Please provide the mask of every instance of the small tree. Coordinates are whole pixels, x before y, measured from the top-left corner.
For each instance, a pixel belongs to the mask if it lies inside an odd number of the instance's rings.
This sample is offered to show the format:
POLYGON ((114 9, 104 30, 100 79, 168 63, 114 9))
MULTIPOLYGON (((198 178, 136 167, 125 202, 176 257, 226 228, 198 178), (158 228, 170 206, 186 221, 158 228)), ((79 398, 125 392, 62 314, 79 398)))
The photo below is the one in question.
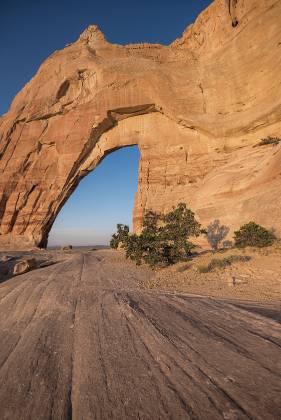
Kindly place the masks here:
POLYGON ((117 231, 116 233, 112 235, 112 237, 110 241, 110 247, 114 249, 117 249, 119 245, 125 244, 128 239, 129 235, 129 228, 127 225, 121 224, 117 224, 117 231))
POLYGON ((126 253, 126 258, 129 258, 134 261, 138 265, 140 265, 142 261, 143 255, 143 251, 140 240, 139 236, 135 234, 131 234, 129 238, 124 245, 124 246, 126 253))
POLYGON ((139 264, 143 261, 151 266, 162 265, 168 265, 184 259, 190 254, 194 246, 189 240, 189 236, 199 236, 201 232, 200 225, 196 220, 194 214, 184 203, 180 203, 177 207, 165 215, 150 211, 144 214, 142 232, 138 235, 134 235, 128 236, 124 246, 127 258, 130 258, 139 264))
POLYGON ((214 251, 217 251, 220 243, 223 241, 229 232, 229 227, 220 224, 220 220, 216 219, 209 225, 208 226, 206 230, 206 234, 208 242, 214 251))
POLYGON ((161 230, 161 236, 166 243, 164 251, 165 257, 168 263, 174 263, 183 259, 188 255, 189 255, 194 247, 194 244, 189 241, 189 237, 198 237, 201 233, 201 225, 195 218, 195 214, 187 207, 185 203, 179 203, 178 206, 168 213, 163 218, 164 226, 161 230))
POLYGON ((142 261, 152 266, 157 265, 161 263, 161 242, 159 232, 159 224, 162 219, 162 215, 153 211, 149 211, 145 213, 142 224, 143 225, 142 232, 138 235, 134 234, 129 237, 124 247, 126 251, 126 257, 131 259, 136 262, 137 265, 141 264, 142 261))
POLYGON ((276 238, 273 232, 268 230, 262 226, 259 225, 252 221, 240 227, 239 231, 234 232, 234 236, 235 246, 239 248, 243 248, 247 246, 260 247, 264 247, 272 245, 276 238))

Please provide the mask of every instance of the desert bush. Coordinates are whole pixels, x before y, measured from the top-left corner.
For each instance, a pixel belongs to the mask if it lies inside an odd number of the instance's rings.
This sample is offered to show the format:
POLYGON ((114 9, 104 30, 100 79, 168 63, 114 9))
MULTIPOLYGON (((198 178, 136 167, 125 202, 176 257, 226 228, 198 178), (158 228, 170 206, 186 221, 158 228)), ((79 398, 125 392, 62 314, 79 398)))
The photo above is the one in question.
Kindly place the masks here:
POLYGON ((273 232, 268 230, 262 226, 259 225, 252 221, 242 226, 241 226, 239 230, 234 232, 234 236, 235 246, 239 248, 244 248, 248 246, 257 247, 264 247, 272 245, 276 238, 273 232))
POLYGON ((232 263, 239 262, 245 262, 250 260, 251 258, 250 256, 232 255, 229 256, 222 259, 217 258, 213 258, 207 265, 202 265, 198 267, 198 271, 201 273, 207 273, 212 271, 218 268, 218 269, 222 269, 226 267, 231 265, 232 263))
MULTIPOLYGON (((149 211, 145 213, 142 223, 142 230, 140 234, 127 235, 122 245, 126 252, 126 257, 134 261, 138 264, 144 262, 153 267, 164 265, 170 265, 183 260, 189 255, 194 247, 193 243, 189 241, 189 237, 195 237, 201 234, 200 225, 196 219, 194 213, 187 207, 185 203, 180 203, 176 208, 164 215, 164 214, 149 211)), ((112 245, 115 245, 120 236, 118 232, 112 236, 112 245)))
POLYGON ((195 247, 193 243, 189 241, 189 237, 197 237, 202 233, 200 224, 195 218, 195 213, 188 209, 185 203, 179 203, 177 207, 162 217, 164 226, 160 228, 160 237, 163 242, 165 254, 168 263, 175 263, 185 258, 186 256, 191 254, 193 248, 195 247))
POLYGON ((127 225, 121 224, 117 224, 117 232, 113 234, 111 239, 110 242, 110 247, 114 249, 116 249, 120 246, 124 245, 128 238, 129 234, 129 228, 127 225))
POLYGON ((229 232, 229 227, 220 224, 220 220, 216 219, 211 224, 207 226, 206 233, 207 238, 208 242, 214 251, 217 251, 220 243, 223 241, 229 232))
POLYGON ((268 137, 261 139, 259 143, 258 142, 258 146, 272 145, 275 146, 279 144, 281 140, 280 138, 276 137, 268 136, 268 137))

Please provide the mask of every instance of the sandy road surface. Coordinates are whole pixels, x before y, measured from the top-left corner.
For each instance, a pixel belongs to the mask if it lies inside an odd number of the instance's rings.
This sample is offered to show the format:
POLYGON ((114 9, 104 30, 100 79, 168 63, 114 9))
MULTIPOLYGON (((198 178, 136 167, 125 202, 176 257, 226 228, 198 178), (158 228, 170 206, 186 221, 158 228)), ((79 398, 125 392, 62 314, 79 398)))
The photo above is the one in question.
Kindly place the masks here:
POLYGON ((73 419, 77 420, 100 419, 274 419, 281 418, 281 332, 278 308, 267 309, 212 299, 142 290, 137 287, 136 277, 148 275, 144 269, 137 269, 131 264, 117 264, 109 251, 72 253, 69 260, 8 280, 0 285, 0 419, 19 420, 73 419))

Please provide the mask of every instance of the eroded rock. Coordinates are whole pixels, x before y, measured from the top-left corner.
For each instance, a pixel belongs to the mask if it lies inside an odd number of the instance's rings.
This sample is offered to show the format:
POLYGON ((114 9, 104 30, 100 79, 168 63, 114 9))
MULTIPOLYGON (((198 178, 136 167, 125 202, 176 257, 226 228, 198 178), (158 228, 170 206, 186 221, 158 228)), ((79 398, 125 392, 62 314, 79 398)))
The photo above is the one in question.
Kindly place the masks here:
POLYGON ((236 276, 231 275, 228 279, 228 285, 230 286, 243 285, 248 284, 249 278, 248 276, 238 275, 234 275, 236 276))
POLYGON ((73 246, 71 245, 65 245, 67 246, 62 246, 61 249, 63 251, 69 251, 73 249, 73 246))
POLYGON ((27 259, 23 259, 15 264, 13 270, 13 274, 14 276, 18 275, 23 274, 36 268, 37 268, 37 262, 35 258, 25 258, 27 259))
POLYGON ((15 98, 9 111, 0 118, 0 247, 29 248, 34 245, 46 246, 49 231, 58 213, 81 179, 94 169, 105 156, 120 147, 137 144, 141 154, 138 189, 135 200, 134 225, 136 231, 140 230, 144 210, 167 211, 181 200, 187 202, 204 226, 216 218, 231 228, 230 234, 242 224, 252 220, 281 234, 281 185, 280 181, 281 147, 267 148, 252 148, 262 138, 269 136, 280 137, 281 131, 281 46, 281 2, 274 0, 253 0, 235 1, 215 0, 180 37, 169 46, 147 44, 125 45, 110 44, 96 26, 88 27, 76 42, 53 54, 43 63, 35 76, 15 98))

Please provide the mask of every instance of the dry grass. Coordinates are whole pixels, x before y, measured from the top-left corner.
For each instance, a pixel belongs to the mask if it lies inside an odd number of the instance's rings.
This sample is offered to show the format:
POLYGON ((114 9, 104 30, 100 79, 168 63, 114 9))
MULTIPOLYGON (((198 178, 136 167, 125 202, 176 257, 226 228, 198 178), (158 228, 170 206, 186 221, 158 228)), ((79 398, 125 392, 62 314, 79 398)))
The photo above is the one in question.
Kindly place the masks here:
POLYGON ((262 140, 258 143, 257 147, 258 146, 273 145, 274 146, 278 145, 280 143, 281 139, 280 139, 276 137, 267 136, 269 137, 265 138, 261 139, 262 140))
POLYGON ((231 265, 236 262, 245 262, 250 261, 251 257, 247 255, 232 255, 222 258, 214 258, 206 265, 202 265, 198 266, 198 271, 201 273, 208 273, 216 269, 223 269, 231 265))

